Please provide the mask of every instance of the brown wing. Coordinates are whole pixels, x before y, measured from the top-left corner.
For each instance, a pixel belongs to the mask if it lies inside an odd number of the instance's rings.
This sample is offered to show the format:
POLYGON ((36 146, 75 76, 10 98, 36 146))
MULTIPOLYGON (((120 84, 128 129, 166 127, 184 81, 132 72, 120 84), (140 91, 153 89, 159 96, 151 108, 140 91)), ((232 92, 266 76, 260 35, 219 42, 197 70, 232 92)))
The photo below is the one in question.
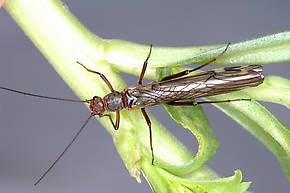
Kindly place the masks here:
POLYGON ((129 99, 130 103, 130 107, 137 108, 147 106, 179 100, 186 99, 196 98, 215 95, 226 93, 243 89, 249 87, 253 87, 258 85, 262 83, 264 78, 263 73, 262 67, 259 65, 250 65, 248 66, 242 66, 219 68, 209 71, 195 75, 159 82, 155 82, 142 86, 129 89, 128 94, 129 99))

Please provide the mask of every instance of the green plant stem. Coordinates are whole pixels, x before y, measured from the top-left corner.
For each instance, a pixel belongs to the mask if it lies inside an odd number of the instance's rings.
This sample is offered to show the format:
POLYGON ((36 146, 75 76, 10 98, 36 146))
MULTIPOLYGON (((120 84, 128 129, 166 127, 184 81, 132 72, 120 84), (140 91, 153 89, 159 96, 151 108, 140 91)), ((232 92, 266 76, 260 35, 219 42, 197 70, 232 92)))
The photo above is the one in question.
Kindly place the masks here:
POLYGON ((253 98, 258 99, 256 100, 268 101, 278 103, 284 105, 288 108, 290 109, 290 81, 284 78, 283 78, 276 76, 269 76, 268 78, 267 76, 263 84, 255 88, 249 88, 243 91, 253 98))
MULTIPOLYGON (((80 61, 89 68, 100 72, 106 75, 116 90, 120 90, 126 87, 120 76, 108 63, 104 62, 104 54, 110 41, 104 40, 96 36, 90 32, 82 25, 77 20, 65 7, 60 1, 49 1, 27 0, 25 2, 20 0, 7 0, 4 7, 20 26, 28 36, 54 67, 56 70, 67 83, 77 94, 81 99, 89 99, 96 95, 103 96, 109 92, 109 90, 102 80, 94 74, 87 73, 76 61, 80 61)), ((121 123, 119 131, 114 131, 108 119, 104 118, 99 119, 112 135, 116 146, 131 175, 140 180, 140 168, 137 163, 139 159, 151 160, 151 154, 149 146, 149 141, 148 128, 140 112, 136 111, 129 112, 121 111, 121 123)), ((151 117, 152 125, 154 129, 153 137, 155 146, 156 163, 165 166, 183 165, 192 159, 192 154, 188 151, 151 117)), ((212 176, 213 173, 208 170, 204 170, 203 176, 212 176)), ((145 58, 147 54, 147 46, 145 51, 143 57, 145 58)), ((127 60, 121 57, 118 60, 127 60)), ((130 42, 126 44, 135 44, 130 42)))

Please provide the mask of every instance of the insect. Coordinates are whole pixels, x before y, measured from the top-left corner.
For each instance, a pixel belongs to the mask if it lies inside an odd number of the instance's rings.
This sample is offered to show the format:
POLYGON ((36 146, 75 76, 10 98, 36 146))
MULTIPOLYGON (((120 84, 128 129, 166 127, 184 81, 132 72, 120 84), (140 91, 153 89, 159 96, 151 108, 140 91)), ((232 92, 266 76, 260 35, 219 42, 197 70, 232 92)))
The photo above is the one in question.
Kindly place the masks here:
POLYGON ((79 102, 88 103, 91 111, 91 114, 71 141, 55 161, 37 181, 35 185, 39 183, 54 166, 68 149, 82 131, 88 122, 93 116, 97 115, 100 117, 108 117, 115 130, 118 130, 120 122, 120 112, 122 109, 133 110, 140 109, 144 117, 149 129, 150 142, 150 146, 152 157, 152 166, 154 162, 154 154, 152 142, 152 135, 151 122, 145 110, 146 107, 161 104, 165 104, 177 106, 195 106, 200 104, 213 103, 220 103, 247 100, 251 99, 237 99, 217 101, 207 101, 195 102, 195 98, 203 97, 221 94, 239 90, 249 87, 253 87, 262 83, 264 79, 262 67, 261 65, 253 65, 219 68, 204 72, 199 73, 194 75, 190 75, 191 72, 198 70, 208 65, 216 60, 220 56, 226 52, 230 44, 228 44, 222 53, 207 63, 195 68, 167 76, 157 82, 153 82, 143 85, 142 82, 152 50, 152 46, 151 44, 149 53, 145 61, 136 87, 126 88, 121 91, 114 90, 113 87, 105 75, 89 69, 79 62, 76 63, 80 64, 86 71, 99 75, 108 87, 111 92, 103 97, 95 96, 89 100, 81 100, 65 99, 38 95, 24 92, 4 87, 0 87, 1 89, 35 97, 73 102, 79 102), (110 114, 106 114, 105 111, 112 112, 116 112, 116 119, 114 122, 110 114), (191 99, 191 101, 182 101, 185 99, 191 99))

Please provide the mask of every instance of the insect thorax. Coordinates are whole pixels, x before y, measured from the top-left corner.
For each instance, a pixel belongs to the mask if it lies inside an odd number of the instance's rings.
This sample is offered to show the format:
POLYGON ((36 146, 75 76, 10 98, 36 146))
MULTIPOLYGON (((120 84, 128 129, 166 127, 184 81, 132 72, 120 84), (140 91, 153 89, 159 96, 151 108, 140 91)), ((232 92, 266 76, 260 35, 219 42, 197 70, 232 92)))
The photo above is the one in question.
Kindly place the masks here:
POLYGON ((122 110, 124 108, 123 103, 121 92, 120 94, 118 91, 114 91, 114 92, 108 94, 104 97, 104 101, 107 108, 107 111, 114 112, 122 110))

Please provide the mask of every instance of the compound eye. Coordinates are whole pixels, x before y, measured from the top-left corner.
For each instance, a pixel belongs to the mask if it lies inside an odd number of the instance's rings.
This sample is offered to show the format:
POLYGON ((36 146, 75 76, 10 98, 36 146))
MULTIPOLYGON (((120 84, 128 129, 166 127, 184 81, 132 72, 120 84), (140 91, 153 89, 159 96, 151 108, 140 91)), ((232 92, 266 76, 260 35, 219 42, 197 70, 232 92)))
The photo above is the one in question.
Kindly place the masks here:
POLYGON ((99 97, 95 96, 94 95, 93 100, 97 100, 98 98, 99 97))

